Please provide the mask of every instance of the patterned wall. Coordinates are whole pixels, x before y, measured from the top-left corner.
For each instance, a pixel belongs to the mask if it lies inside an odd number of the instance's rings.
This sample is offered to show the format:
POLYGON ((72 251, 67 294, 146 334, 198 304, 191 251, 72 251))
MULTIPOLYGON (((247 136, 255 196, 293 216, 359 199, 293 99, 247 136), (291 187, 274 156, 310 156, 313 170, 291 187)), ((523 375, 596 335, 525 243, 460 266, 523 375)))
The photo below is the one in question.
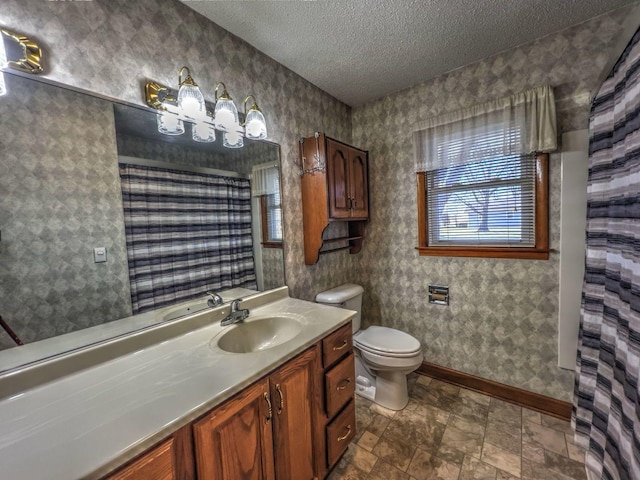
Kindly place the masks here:
MULTIPOLYGON (((621 10, 453 72, 355 110, 352 118, 351 109, 268 57, 175 0, 98 0, 78 2, 53 2, 41 0, 2 0, 3 23, 43 42, 49 59, 45 76, 54 81, 135 104, 142 104, 142 86, 147 77, 174 86, 179 66, 188 65, 210 101, 214 82, 224 80, 236 100, 249 93, 255 94, 268 120, 270 139, 281 145, 287 283, 296 297, 310 299, 320 290, 348 281, 360 281, 367 289, 365 304, 367 321, 401 327, 422 339, 426 360, 563 399, 570 398, 572 373, 556 368, 558 265, 557 253, 548 261, 419 258, 414 249, 417 240, 415 195, 409 127, 417 120, 549 82, 555 87, 562 129, 566 131, 586 126, 589 98, 598 74, 610 55, 609 47, 627 10, 621 10), (311 268, 304 265, 299 179, 296 167, 299 137, 318 131, 350 143, 353 120, 353 144, 371 151, 371 221, 363 253, 354 257, 345 252, 321 256, 319 263, 311 268), (450 284, 452 288, 452 304, 449 308, 426 305, 426 287, 429 282, 450 284)), ((559 171, 557 163, 551 169, 551 246, 558 247, 559 171)))
MULTIPOLYGON (((366 290, 365 317, 368 321, 404 329, 420 339, 427 361, 565 400, 571 399, 573 372, 557 368, 558 279, 559 253, 553 253, 548 261, 429 257, 419 257, 414 248, 417 244, 417 208, 411 137, 412 127, 416 121, 548 83, 555 89, 561 131, 587 128, 590 99, 603 68, 612 55, 611 45, 628 10, 623 9, 457 70, 353 110, 353 141, 370 149, 371 220, 360 267, 366 290), (427 287, 429 283, 450 285, 452 302, 448 307, 427 304, 427 287)), ((559 248, 560 156, 552 155, 550 178, 550 239, 552 248, 559 248)))
MULTIPOLYGON (((295 166, 298 156, 298 138, 320 131, 347 142, 351 140, 351 113, 350 108, 202 16, 175 0, 99 0, 70 2, 38 0, 1 0, 2 25, 34 38, 44 47, 46 67, 43 76, 51 81, 137 105, 144 104, 142 91, 145 80, 150 79, 169 85, 176 85, 178 69, 183 65, 188 65, 208 100, 212 101, 215 82, 224 81, 233 97, 238 101, 250 92, 255 95, 267 119, 269 130, 269 139, 280 144, 282 168, 287 283, 295 297, 312 299, 317 292, 348 280, 347 273, 353 270, 353 257, 345 252, 324 256, 315 267, 304 266, 299 177, 295 166)), ((110 288, 120 288, 111 276, 113 283, 110 288)), ((7 121, 21 111, 16 109, 7 121)), ((114 312, 111 318, 123 316, 114 312)), ((26 268, 38 268, 27 263, 26 268)))
MULTIPOLYGON (((30 342, 131 315, 131 310, 120 184, 116 160, 115 131, 104 126, 113 126, 113 110, 110 102, 32 81, 6 75, 9 94, 0 98, 0 131, 2 135, 2 153, 0 157, 0 225, 3 231, 0 246, 0 312, 24 342, 30 342), (93 247, 106 247, 108 262, 94 264, 93 247)), ((3 334, 0 341, 4 347, 15 345, 3 334)))

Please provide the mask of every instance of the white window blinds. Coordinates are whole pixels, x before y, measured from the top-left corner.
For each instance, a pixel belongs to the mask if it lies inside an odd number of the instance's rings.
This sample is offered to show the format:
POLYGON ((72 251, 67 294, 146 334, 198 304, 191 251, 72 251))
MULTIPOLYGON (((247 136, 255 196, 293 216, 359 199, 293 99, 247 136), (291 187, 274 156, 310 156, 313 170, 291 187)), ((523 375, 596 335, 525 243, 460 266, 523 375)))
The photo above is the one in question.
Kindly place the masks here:
POLYGON ((427 223, 429 246, 526 247, 535 247, 535 180, 536 164, 534 155, 513 155, 507 156, 491 157, 479 162, 469 163, 428 171, 426 175, 426 198, 428 210, 427 223))
POLYGON ((282 242, 283 235, 281 198, 279 172, 278 167, 272 162, 256 165, 252 167, 251 181, 252 189, 252 196, 265 196, 265 210, 266 229, 265 236, 268 242, 282 242))

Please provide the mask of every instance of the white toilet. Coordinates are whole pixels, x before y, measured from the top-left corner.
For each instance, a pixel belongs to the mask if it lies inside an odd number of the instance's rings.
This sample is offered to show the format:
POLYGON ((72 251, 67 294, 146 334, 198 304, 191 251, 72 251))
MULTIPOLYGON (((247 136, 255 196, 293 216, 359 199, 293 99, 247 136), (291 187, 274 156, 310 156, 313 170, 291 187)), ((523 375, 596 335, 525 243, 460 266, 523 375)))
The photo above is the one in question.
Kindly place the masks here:
POLYGON ((357 316, 352 319, 356 372, 356 393, 384 407, 394 410, 399 410, 405 407, 408 402, 407 375, 421 365, 423 358, 420 342, 411 335, 395 329, 377 326, 372 326, 360 332, 363 287, 353 284, 346 284, 318 294, 316 298, 316 302, 357 311, 357 316))

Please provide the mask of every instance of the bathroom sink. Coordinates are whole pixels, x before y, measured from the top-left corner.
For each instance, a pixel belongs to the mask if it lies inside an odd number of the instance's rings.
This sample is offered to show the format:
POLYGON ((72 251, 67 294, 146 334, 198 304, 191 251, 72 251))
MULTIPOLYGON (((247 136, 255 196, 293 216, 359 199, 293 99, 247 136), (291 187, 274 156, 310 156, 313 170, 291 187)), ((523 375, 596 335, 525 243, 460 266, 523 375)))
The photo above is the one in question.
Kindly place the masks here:
POLYGON ((256 317, 229 327, 212 339, 210 344, 212 348, 217 348, 230 353, 249 353, 263 351, 280 345, 296 337, 302 330, 302 323, 295 318, 282 316, 269 316, 265 317, 256 317))
POLYGON ((168 321, 184 316, 195 313, 199 311, 204 310, 210 308, 207 303, 207 299, 203 300, 199 300, 187 303, 179 307, 174 308, 168 311, 163 317, 163 321, 168 321))

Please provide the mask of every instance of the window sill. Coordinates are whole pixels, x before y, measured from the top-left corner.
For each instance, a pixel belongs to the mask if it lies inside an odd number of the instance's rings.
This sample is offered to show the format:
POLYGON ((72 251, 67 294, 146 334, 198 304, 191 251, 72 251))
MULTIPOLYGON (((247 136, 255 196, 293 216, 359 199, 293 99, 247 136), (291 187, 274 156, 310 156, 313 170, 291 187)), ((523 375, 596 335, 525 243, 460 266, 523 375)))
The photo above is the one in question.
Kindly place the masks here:
POLYGON ((550 249, 496 247, 416 247, 420 256, 438 256, 461 257, 501 258, 545 260, 549 258, 550 249))
POLYGON ((281 242, 262 242, 262 244, 261 244, 263 248, 277 248, 282 249, 283 247, 283 243, 281 242))

